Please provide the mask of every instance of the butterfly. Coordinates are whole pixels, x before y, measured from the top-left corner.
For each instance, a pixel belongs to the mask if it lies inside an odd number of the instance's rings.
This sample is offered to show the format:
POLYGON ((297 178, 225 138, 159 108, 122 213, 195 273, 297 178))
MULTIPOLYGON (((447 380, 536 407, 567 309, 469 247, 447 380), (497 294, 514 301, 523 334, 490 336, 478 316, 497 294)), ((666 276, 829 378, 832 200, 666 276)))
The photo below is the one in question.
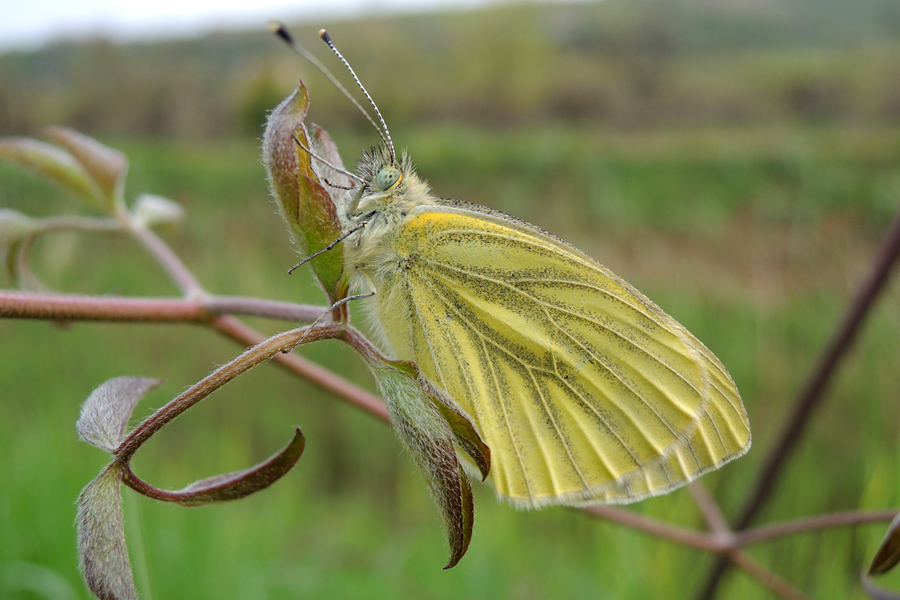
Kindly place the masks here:
POLYGON ((398 157, 380 111, 325 32, 322 37, 342 60, 371 103, 381 123, 382 144, 363 155, 352 178, 357 182, 338 202, 344 269, 388 355, 416 363, 429 381, 443 389, 470 420, 491 451, 490 481, 500 497, 520 507, 631 502, 673 490, 747 452, 750 444, 750 424, 735 383, 724 366, 708 348, 648 298, 598 262, 552 234, 508 214, 479 205, 435 196, 405 154, 398 157))

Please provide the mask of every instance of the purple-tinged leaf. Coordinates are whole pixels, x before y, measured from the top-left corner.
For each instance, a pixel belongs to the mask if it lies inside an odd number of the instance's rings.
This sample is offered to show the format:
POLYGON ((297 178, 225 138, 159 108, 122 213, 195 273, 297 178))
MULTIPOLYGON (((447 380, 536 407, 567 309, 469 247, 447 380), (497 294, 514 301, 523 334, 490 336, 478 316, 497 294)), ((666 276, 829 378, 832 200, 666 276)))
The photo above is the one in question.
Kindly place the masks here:
POLYGON ((889 526, 884 539, 874 557, 868 572, 869 575, 880 575, 888 572, 894 568, 900 561, 900 513, 897 514, 889 526))
POLYGON ((292 469, 302 454, 305 444, 304 438, 299 428, 295 428, 295 435, 286 447, 266 461, 252 468, 231 473, 216 476, 195 482, 181 490, 173 491, 162 490, 149 485, 138 478, 127 468, 123 473, 124 483, 141 494, 162 501, 176 503, 183 506, 197 506, 239 499, 266 488, 273 484, 292 469))
POLYGON ((440 388, 432 383, 424 376, 416 363, 409 361, 387 361, 388 363, 415 378, 425 396, 433 403, 449 426, 456 443, 472 460, 479 470, 483 482, 488 475, 490 470, 490 449, 482 440, 470 419, 462 408, 445 392, 440 388))
POLYGON ((116 208, 116 204, 124 202, 123 194, 128 166, 127 157, 120 151, 107 147, 96 140, 69 128, 61 127, 51 127, 46 131, 47 136, 67 150, 92 178, 101 192, 101 208, 108 212, 116 208))
MULTIPOLYGON (((315 155, 332 165, 346 171, 337 147, 330 135, 321 127, 314 123, 310 123, 309 134, 310 147, 315 155)), ((354 185, 353 181, 344 174, 319 161, 314 161, 317 179, 323 182, 326 180, 331 184, 344 187, 350 187, 354 185)))
MULTIPOLYGON (((338 154, 331 139, 318 127, 313 137, 308 136, 304 120, 308 111, 309 101, 307 90, 301 81, 297 89, 276 108, 269 117, 263 139, 263 162, 266 168, 271 191, 282 216, 295 238, 301 258, 305 258, 334 242, 342 233, 334 199, 322 180, 326 173, 330 182, 342 185, 347 179, 310 156, 309 150, 325 152, 332 159, 338 154)), ((342 247, 338 245, 310 262, 310 267, 333 303, 346 295, 347 285, 343 273, 342 247)), ((341 164, 337 156, 336 167, 341 164)))
POLYGON ((123 440, 127 423, 137 402, 150 390, 160 384, 160 380, 136 377, 118 377, 106 381, 92 392, 82 407, 81 414, 76 426, 80 438, 93 445, 113 453, 123 440))
POLYGON ((132 575, 125 537, 121 501, 119 464, 113 463, 83 489, 78 500, 76 523, 80 564, 86 582, 91 591, 101 600, 134 600, 138 598, 132 575))
POLYGON ((32 170, 58 186, 95 206, 103 207, 103 192, 99 185, 94 181, 88 171, 69 153, 50 144, 29 138, 2 138, 0 142, 0 159, 32 170))
POLYGON ((445 569, 455 566, 466 552, 471 539, 474 516, 472 493, 468 479, 458 460, 454 443, 455 435, 437 404, 411 372, 410 362, 396 365, 383 361, 370 360, 369 365, 376 378, 379 391, 386 402, 394 429, 401 441, 411 453, 421 472, 437 505, 445 526, 450 552, 445 569))

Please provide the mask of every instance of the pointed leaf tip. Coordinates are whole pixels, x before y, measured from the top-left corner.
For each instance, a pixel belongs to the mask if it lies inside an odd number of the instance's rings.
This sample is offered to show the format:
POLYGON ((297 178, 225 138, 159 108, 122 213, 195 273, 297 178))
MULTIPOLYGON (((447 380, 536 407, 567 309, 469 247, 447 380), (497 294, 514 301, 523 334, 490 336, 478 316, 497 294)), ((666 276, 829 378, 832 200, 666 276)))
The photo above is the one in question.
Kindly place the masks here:
MULTIPOLYGON (((466 552, 471 538, 474 520, 474 507, 471 488, 467 475, 459 462, 454 444, 457 435, 443 413, 449 409, 447 405, 435 399, 436 388, 417 378, 418 369, 414 363, 377 360, 373 357, 367 357, 368 363, 376 377, 378 388, 387 403, 393 427, 400 440, 411 453, 427 484, 444 523, 450 554, 445 569, 454 567, 466 552)), ((452 402, 449 397, 443 396, 444 402, 452 402)))
POLYGON ((76 428, 81 439, 108 452, 113 453, 119 445, 124 437, 126 425, 138 401, 149 391, 160 384, 161 380, 136 377, 119 377, 108 380, 95 389, 84 403, 76 428))
MULTIPOLYGON (((304 122, 309 106, 308 94, 302 80, 297 89, 273 110, 267 122, 263 140, 263 162, 266 168, 271 192, 282 216, 294 236, 301 257, 305 258, 325 248, 341 235, 341 227, 334 201, 328 188, 323 185, 324 178, 336 185, 342 185, 345 180, 343 175, 313 160, 310 150, 317 156, 342 168, 337 149, 330 137, 318 127, 314 127, 314 136, 309 136, 304 122)), ((310 262, 310 267, 333 303, 346 293, 341 246, 336 246, 310 262)))
POLYGON ((889 526, 882 542, 870 566, 868 573, 870 575, 879 575, 884 574, 892 570, 900 561, 900 513, 898 513, 889 526))
POLYGON ((178 491, 162 490, 149 485, 138 478, 127 468, 123 474, 123 480, 130 487, 143 495, 162 501, 175 503, 184 506, 198 506, 240 499, 270 486, 290 471, 296 464, 303 452, 305 445, 305 439, 300 429, 296 427, 294 436, 287 446, 264 462, 245 470, 219 475, 195 482, 178 491))
POLYGON ((448 539, 450 550, 450 554, 447 564, 442 568, 446 570, 455 567, 466 553, 471 540, 474 522, 474 503, 470 481, 461 466, 458 471, 460 490, 459 514, 448 526, 448 539))

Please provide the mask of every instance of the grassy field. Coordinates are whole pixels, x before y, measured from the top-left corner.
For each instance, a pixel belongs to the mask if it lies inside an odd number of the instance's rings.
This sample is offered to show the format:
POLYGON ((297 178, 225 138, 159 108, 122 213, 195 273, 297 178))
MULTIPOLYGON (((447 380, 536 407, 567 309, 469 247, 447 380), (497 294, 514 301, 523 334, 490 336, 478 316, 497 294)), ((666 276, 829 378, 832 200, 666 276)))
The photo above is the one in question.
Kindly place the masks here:
MULTIPOLYGON (((660 304, 722 358, 741 390, 753 428, 754 446, 746 457, 702 479, 729 516, 737 513, 795 397, 858 283, 900 202, 900 90, 896 86, 898 12, 890 0, 868 0, 852 9, 835 2, 797 2, 767 9, 708 0, 677 11, 673 2, 614 2, 549 9, 538 6, 340 24, 347 54, 362 57, 356 66, 381 103, 398 147, 407 148, 435 193, 493 206, 541 226, 597 258, 660 304)), ((446 555, 439 519, 420 477, 387 426, 269 364, 240 377, 174 423, 138 453, 134 469, 145 480, 167 489, 256 463, 288 442, 293 424, 302 426, 308 446, 296 469, 272 488, 240 502, 191 510, 156 503, 125 491, 126 526, 139 589, 145 599, 205 598, 646 599, 693 597, 712 557, 562 508, 522 513, 496 502, 490 489, 476 484, 476 524, 471 549, 457 568, 441 571, 446 555)), ((77 126, 129 155, 128 199, 146 191, 178 200, 188 212, 183 228, 162 234, 210 292, 319 304, 324 300, 307 273, 284 274, 297 261, 268 192, 259 156, 258 118, 306 72, 291 58, 257 56, 260 36, 223 36, 156 46, 66 45, 31 54, 0 56, 0 121, 0 134, 30 134, 53 122, 77 126)), ((0 321, 0 597, 17 600, 89 598, 77 570, 73 524, 77 494, 108 459, 74 434, 80 404, 97 385, 114 376, 139 375, 166 380, 135 411, 144 416, 241 351, 237 346, 199 327, 0 321)), ((900 291, 894 282, 877 306, 781 479, 759 524, 829 512, 900 506, 900 401, 900 291)), ((33 256, 34 269, 51 288, 68 292, 154 296, 176 294, 160 269, 127 238, 60 234, 40 239, 33 256)), ((749 548, 750 555, 816 599, 865 598, 858 581, 885 532, 881 524, 788 537, 749 548)), ((312 114, 334 136, 348 166, 376 139, 316 76, 309 76, 312 114)), ((85 211, 74 200, 29 175, 0 164, 0 206, 39 216, 85 211)), ((702 527, 702 519, 687 490, 633 506, 639 512, 685 526, 702 527)), ((337 343, 302 348, 302 354, 373 390, 363 363, 337 343)), ((757 582, 734 572, 720 591, 720 598, 770 598, 757 582)), ((272 334, 293 324, 251 321, 272 334)), ((885 585, 900 590, 900 574, 886 576, 885 585)))
MULTIPOLYGON (((507 134, 462 129, 395 132, 439 194, 461 197, 505 209, 564 236, 637 285, 698 335, 728 365, 743 394, 753 425, 755 449, 739 461, 703 479, 727 510, 737 510, 772 437, 865 266, 900 197, 900 131, 825 129, 666 132, 609 136, 600 131, 547 128, 507 134)), ((126 493, 127 524, 140 587, 147 598, 395 598, 681 598, 695 590, 709 557, 562 508, 522 514, 495 502, 487 488, 476 489, 476 531, 470 552, 457 568, 444 573, 442 534, 425 488, 387 427, 267 364, 225 388, 173 425, 139 454, 135 467, 142 478, 167 487, 251 464, 275 450, 298 423, 309 441, 296 471, 269 490, 239 503, 194 510, 163 506, 126 493)), ((73 536, 74 498, 106 459, 74 437, 80 401, 104 379, 128 373, 167 380, 137 411, 143 415, 238 352, 238 348, 196 327, 49 323, 3 321, 0 369, 6 418, 1 420, 0 561, 11 598, 86 598, 77 574, 73 536)), ((190 215, 183 231, 167 237, 208 288, 217 292, 321 303, 309 279, 284 276, 293 256, 267 193, 254 142, 199 143, 105 140, 128 151, 132 161, 130 190, 159 193, 182 201, 190 215)), ((900 498, 896 392, 900 319, 895 285, 878 309, 787 471, 765 522, 837 510, 896 506, 900 498)), ((173 292, 160 273, 127 239, 63 236, 43 240, 34 261, 49 285, 69 291, 155 295, 173 292)), ((880 540, 884 528, 873 526, 791 537, 752 549, 752 555, 817 598, 862 597, 856 577, 880 540)), ((3 167, 2 205, 41 215, 73 208, 70 200, 30 177, 3 167)), ((686 525, 701 525, 687 491, 637 504, 640 512, 686 525)), ((333 344, 305 349, 305 354, 371 388, 362 366, 352 354, 333 344)), ((757 584, 740 575, 729 578, 723 597, 768 598, 757 584)), ((358 139, 337 135, 341 147, 360 148, 358 139)))

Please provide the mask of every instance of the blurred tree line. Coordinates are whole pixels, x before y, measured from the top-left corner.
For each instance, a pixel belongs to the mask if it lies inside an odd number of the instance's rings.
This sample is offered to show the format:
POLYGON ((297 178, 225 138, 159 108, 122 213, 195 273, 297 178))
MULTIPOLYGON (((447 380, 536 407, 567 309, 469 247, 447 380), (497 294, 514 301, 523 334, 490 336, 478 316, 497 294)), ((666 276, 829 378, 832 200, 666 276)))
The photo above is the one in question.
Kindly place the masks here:
MULTIPOLYGON (((475 12, 454 12, 295 26, 294 35, 352 85, 315 33, 326 25, 395 127, 443 121, 495 127, 519 126, 534 122, 591 123, 622 129, 746 124, 799 121, 816 124, 838 121, 863 126, 895 126, 900 123, 900 6, 896 0, 636 0, 608 0, 600 3, 499 6, 475 12)), ((199 39, 120 45, 104 40, 77 43, 65 42, 34 52, 9 52, 0 56, 0 134, 33 134, 49 124, 65 124, 95 136, 130 135, 200 138, 259 136, 266 113, 304 77, 312 88, 312 118, 322 123, 366 125, 337 91, 262 29, 247 33, 215 33, 199 39)))

